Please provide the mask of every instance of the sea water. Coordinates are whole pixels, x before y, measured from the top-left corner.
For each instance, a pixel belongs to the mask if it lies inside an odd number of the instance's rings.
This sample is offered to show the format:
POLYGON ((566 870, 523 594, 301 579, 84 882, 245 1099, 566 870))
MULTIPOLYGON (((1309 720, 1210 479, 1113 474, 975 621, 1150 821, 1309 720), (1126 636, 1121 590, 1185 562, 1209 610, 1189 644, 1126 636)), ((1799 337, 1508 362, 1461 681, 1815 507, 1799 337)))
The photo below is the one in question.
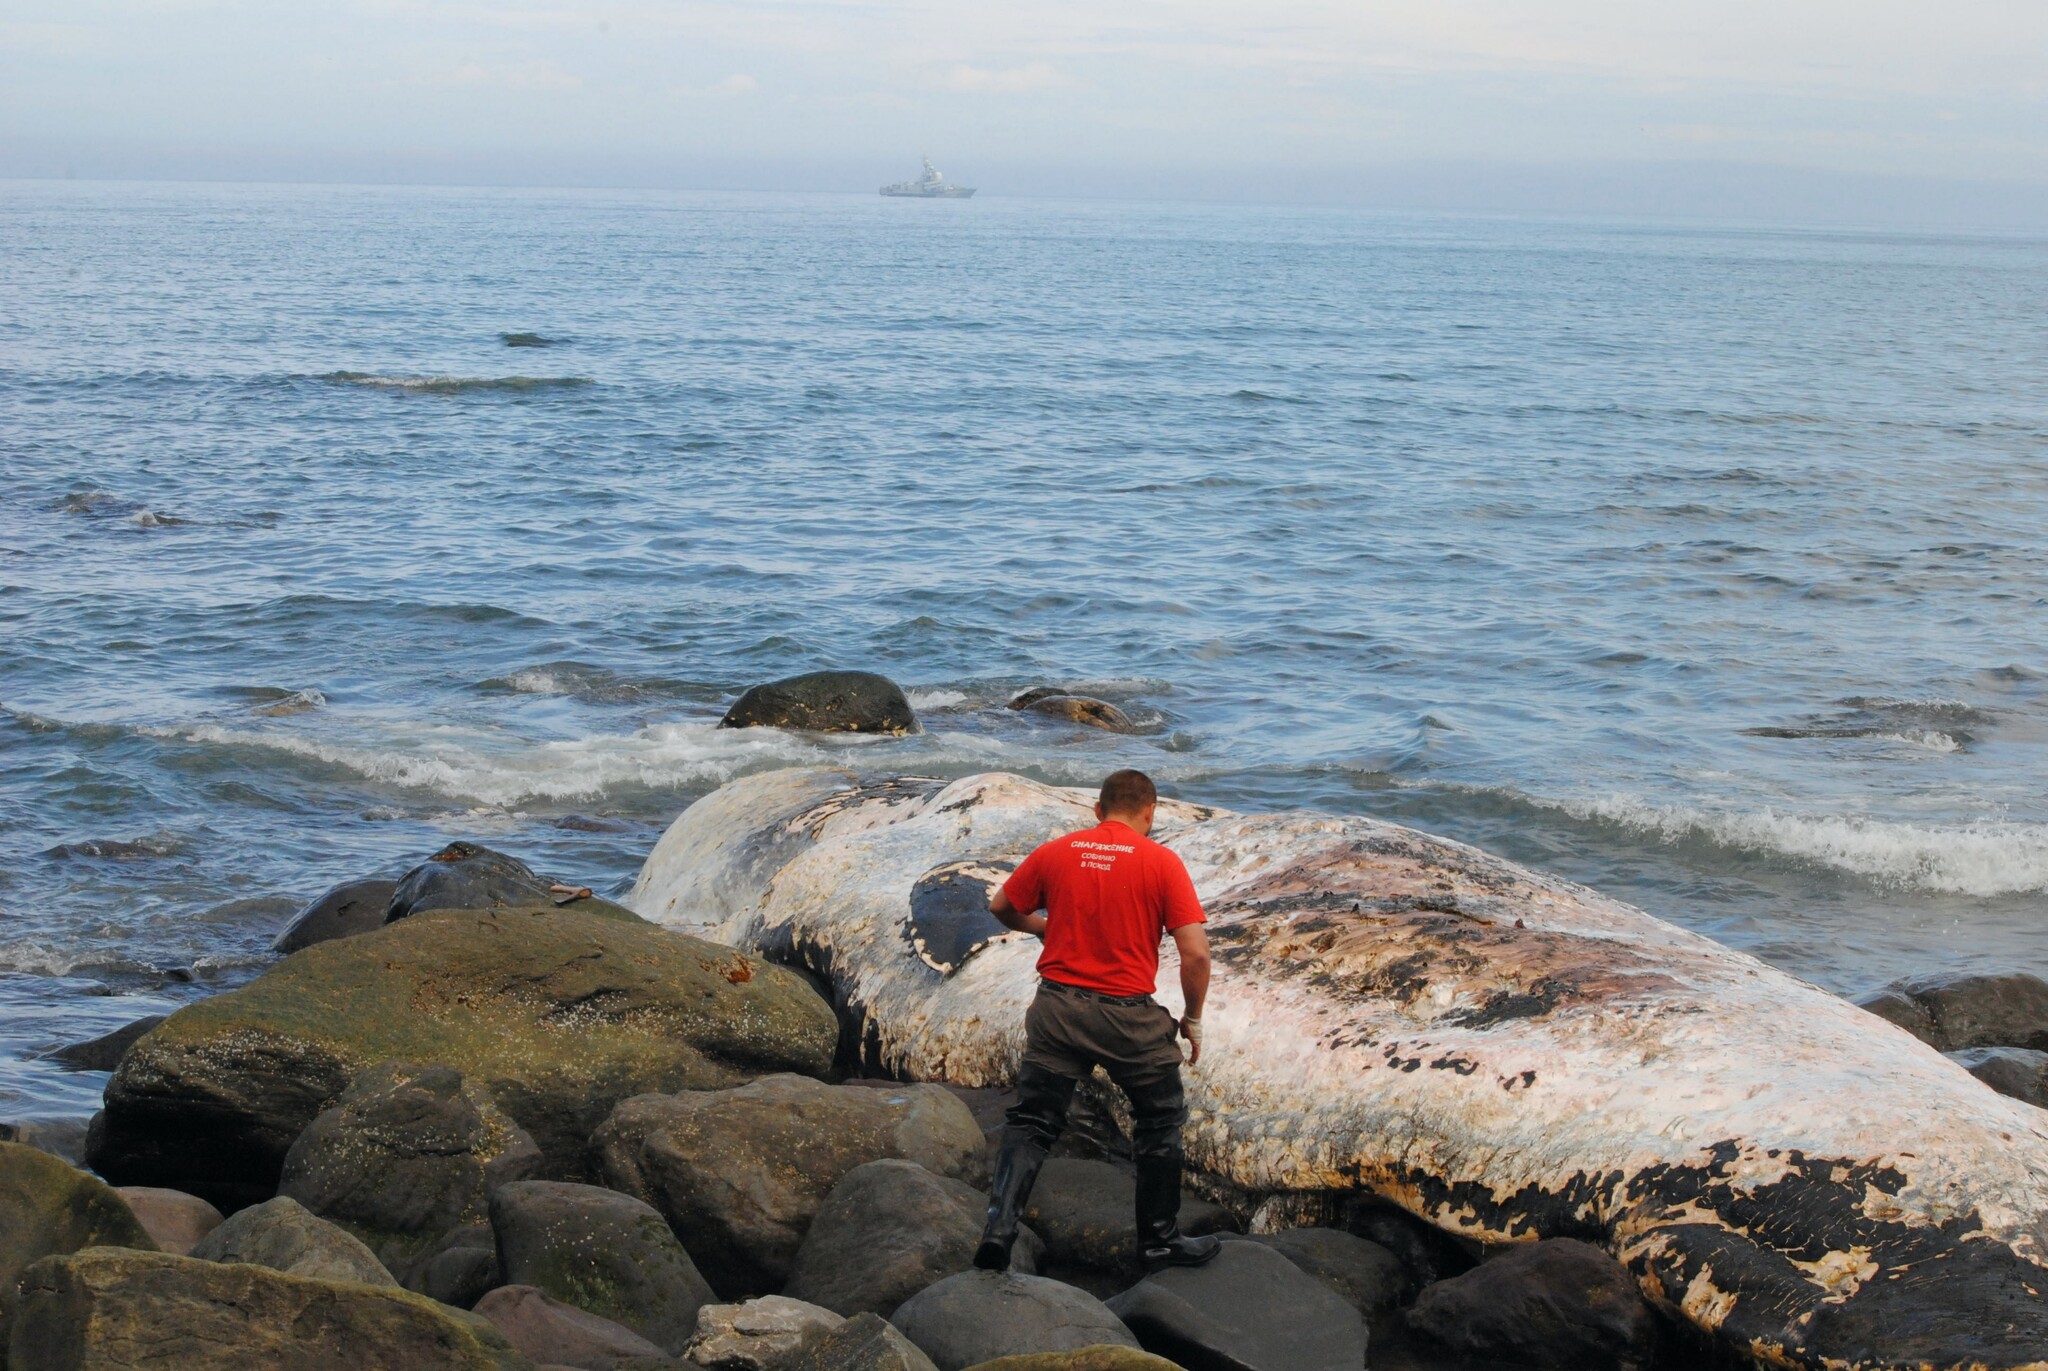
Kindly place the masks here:
POLYGON ((399 871, 455 837, 511 851, 550 873, 618 892, 675 813, 728 778, 810 763, 955 775, 999 767, 1078 786, 1136 764, 1178 795, 1235 807, 1366 812, 1459 838, 1593 886, 1845 993, 1947 967, 2048 970, 2048 245, 2036 240, 1382 215, 1257 207, 777 195, 0 183, 0 1119, 89 1113, 104 1077, 60 1072, 34 1055, 255 975, 292 907, 337 880, 399 871), (748 684, 818 667, 873 668, 908 687, 926 731, 898 741, 717 730, 721 710, 748 684), (1117 736, 1003 708, 1016 690, 1045 683, 1110 699, 1143 727, 1117 736))

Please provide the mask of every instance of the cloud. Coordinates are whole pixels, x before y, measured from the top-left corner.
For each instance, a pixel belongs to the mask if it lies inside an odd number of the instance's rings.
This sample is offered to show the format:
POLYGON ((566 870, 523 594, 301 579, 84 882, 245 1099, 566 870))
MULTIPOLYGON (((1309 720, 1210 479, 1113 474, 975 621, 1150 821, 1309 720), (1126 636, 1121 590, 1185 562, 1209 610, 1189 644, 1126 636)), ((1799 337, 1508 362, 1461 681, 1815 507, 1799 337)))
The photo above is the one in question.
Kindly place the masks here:
POLYGON ((714 84, 711 88, 712 93, 731 95, 743 95, 755 92, 759 87, 759 83, 753 76, 743 73, 735 73, 714 84))
POLYGON ((940 77, 943 87, 956 92, 1014 94, 1070 86, 1073 81, 1047 62, 1033 61, 1009 69, 994 69, 963 64, 954 66, 940 77))

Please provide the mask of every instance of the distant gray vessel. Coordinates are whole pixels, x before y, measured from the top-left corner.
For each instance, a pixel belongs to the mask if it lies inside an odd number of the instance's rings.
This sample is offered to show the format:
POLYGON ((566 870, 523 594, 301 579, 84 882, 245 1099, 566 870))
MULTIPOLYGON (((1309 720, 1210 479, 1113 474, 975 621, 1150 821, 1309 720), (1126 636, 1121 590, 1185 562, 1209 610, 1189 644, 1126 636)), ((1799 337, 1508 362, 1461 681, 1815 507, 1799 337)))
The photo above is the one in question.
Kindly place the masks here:
POLYGON ((926 155, 923 160, 923 174, 918 180, 895 183, 882 186, 879 193, 884 196, 923 198, 969 198, 976 192, 974 188, 947 182, 943 174, 934 167, 926 155))

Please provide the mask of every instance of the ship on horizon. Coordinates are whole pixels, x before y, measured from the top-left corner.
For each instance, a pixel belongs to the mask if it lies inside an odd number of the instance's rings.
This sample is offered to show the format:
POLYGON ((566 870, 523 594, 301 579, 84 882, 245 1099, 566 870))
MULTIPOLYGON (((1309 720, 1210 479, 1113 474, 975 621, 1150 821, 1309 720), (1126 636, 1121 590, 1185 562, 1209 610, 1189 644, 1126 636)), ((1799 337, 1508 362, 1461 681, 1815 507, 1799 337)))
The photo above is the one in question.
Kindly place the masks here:
POLYGON ((975 194, 975 188, 948 182, 943 174, 933 166, 928 156, 923 156, 923 174, 918 180, 894 183, 882 186, 879 193, 883 196, 921 198, 968 198, 975 194))

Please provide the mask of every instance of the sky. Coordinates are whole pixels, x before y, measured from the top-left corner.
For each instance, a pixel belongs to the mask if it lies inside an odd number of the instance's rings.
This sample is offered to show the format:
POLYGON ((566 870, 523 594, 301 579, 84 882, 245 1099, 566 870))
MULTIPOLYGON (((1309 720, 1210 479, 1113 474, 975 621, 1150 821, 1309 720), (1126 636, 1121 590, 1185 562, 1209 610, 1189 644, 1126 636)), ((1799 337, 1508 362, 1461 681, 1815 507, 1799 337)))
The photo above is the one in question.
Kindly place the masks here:
POLYGON ((919 152, 985 193, 1379 202, 1501 202, 1500 208, 1837 209, 1844 214, 2048 223, 2048 2, 2040 0, 959 0, 329 0, 0 0, 0 176, 131 176, 856 190, 914 174, 919 152))

